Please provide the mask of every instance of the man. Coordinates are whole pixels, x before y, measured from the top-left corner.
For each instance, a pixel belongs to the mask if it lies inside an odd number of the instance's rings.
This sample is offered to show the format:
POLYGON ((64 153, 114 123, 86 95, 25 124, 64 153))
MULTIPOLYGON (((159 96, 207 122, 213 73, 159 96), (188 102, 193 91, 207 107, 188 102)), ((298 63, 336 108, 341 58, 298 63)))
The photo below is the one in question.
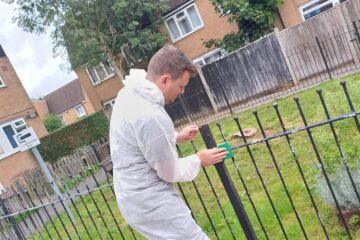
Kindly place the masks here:
POLYGON ((194 155, 179 159, 176 150, 176 143, 181 143, 194 138, 198 130, 197 126, 188 126, 176 135, 172 121, 164 109, 164 105, 172 103, 184 90, 189 81, 190 77, 196 73, 196 68, 188 58, 179 50, 172 46, 166 46, 159 50, 151 59, 149 63, 147 75, 138 76, 134 79, 127 79, 125 86, 118 94, 112 115, 110 127, 110 141, 111 153, 114 169, 114 187, 119 208, 128 224, 135 228, 140 234, 149 239, 209 239, 206 235, 194 221, 189 210, 180 197, 172 183, 177 182, 194 180, 202 166, 207 166, 222 161, 227 155, 226 149, 209 149, 201 151, 194 155))

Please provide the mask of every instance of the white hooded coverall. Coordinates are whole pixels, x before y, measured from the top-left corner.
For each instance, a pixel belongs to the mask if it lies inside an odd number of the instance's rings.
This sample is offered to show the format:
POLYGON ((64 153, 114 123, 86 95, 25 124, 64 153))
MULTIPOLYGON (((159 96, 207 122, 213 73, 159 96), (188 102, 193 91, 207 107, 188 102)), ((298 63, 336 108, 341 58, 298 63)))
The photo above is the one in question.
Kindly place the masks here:
POLYGON ((156 85, 145 78, 146 74, 143 70, 132 70, 129 79, 125 79, 125 87, 118 93, 112 114, 110 128, 110 139, 111 157, 113 162, 114 186, 118 205, 125 220, 141 234, 148 239, 177 239, 181 240, 196 239, 209 239, 192 218, 189 208, 185 204, 174 187, 172 182, 191 181, 196 177, 201 167, 200 159, 195 155, 179 159, 176 150, 176 133, 172 122, 164 108, 164 98, 162 93, 156 85))

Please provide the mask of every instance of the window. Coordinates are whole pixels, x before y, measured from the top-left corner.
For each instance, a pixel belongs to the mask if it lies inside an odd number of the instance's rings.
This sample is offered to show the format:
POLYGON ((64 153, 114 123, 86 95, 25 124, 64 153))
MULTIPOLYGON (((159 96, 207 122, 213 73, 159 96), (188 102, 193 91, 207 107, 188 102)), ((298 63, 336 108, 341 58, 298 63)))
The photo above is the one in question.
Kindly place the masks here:
POLYGON ((94 67, 87 67, 86 69, 91 81, 94 86, 106 80, 115 75, 115 72, 112 66, 106 66, 102 64, 98 65, 100 66, 94 67))
POLYGON ((0 194, 2 194, 3 192, 7 192, 6 191, 1 182, 0 183, 0 194))
POLYGON ((18 151, 18 145, 15 139, 15 135, 20 132, 26 128, 27 128, 26 122, 22 118, 3 124, 0 125, 0 159, 2 159, 15 153, 18 151))
POLYGON ((75 107, 76 113, 77 111, 77 116, 80 118, 84 116, 86 116, 86 114, 85 110, 82 105, 79 105, 75 107))
POLYGON ((113 99, 108 101, 104 103, 104 106, 105 110, 112 110, 114 106, 115 102, 115 100, 116 98, 113 99))
POLYGON ((193 61, 194 63, 199 65, 202 66, 210 63, 215 61, 219 59, 227 54, 225 50, 221 49, 215 49, 210 52, 205 54, 202 56, 198 58, 193 61))
POLYGON ((63 125, 67 125, 64 119, 64 116, 62 115, 58 115, 63 125))
POLYGON ((222 6, 218 3, 216 3, 216 6, 215 6, 218 11, 220 14, 220 16, 224 16, 229 14, 230 12, 230 8, 229 10, 225 12, 222 6))
POLYGON ((6 86, 0 74, 0 88, 3 87, 5 87, 6 86))
POLYGON ((308 3, 300 7, 300 13, 301 13, 304 20, 306 20, 319 14, 335 6, 336 3, 342 2, 344 1, 334 0, 313 0, 308 3))
POLYGON ((173 42, 178 40, 182 38, 203 27, 203 23, 200 16, 195 4, 192 4, 184 9, 178 12, 177 12, 165 21, 171 37, 173 41, 173 42))

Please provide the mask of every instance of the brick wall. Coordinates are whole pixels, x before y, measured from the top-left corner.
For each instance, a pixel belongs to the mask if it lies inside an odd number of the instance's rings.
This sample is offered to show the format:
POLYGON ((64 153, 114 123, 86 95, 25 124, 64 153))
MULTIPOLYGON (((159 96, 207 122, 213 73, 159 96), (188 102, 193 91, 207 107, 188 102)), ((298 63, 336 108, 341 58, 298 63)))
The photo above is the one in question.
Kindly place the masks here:
MULTIPOLYGON (((34 118, 29 118, 29 115, 37 112, 19 79, 12 65, 6 56, 2 56, 0 59, 0 74, 6 86, 7 87, 0 88, 0 123, 4 123, 19 118, 23 118, 26 122, 28 126, 33 127, 37 135, 41 137, 47 134, 47 131, 42 122, 41 118, 37 116, 34 118)), ((25 171, 37 167, 36 161, 31 152, 28 151, 24 152, 19 152, 0 160, 0 182, 6 187, 10 185, 13 180, 17 178, 25 171)))
MULTIPOLYGON (((92 106, 92 110, 95 111, 103 110, 103 103, 107 101, 116 97, 118 92, 123 87, 122 83, 116 75, 97 85, 93 86, 91 81, 87 73, 85 67, 76 71, 76 73, 80 81, 84 91, 86 97, 85 97, 92 106)), ((89 106, 87 109, 91 110, 89 106)))
POLYGON ((285 0, 283 4, 279 9, 279 11, 283 20, 285 27, 288 28, 292 27, 302 22, 303 20, 299 11, 299 7, 300 7, 310 1, 308 0, 285 0))
MULTIPOLYGON (((204 40, 208 40, 212 38, 221 38, 228 33, 233 32, 237 32, 237 27, 236 23, 229 23, 227 16, 221 16, 216 12, 214 7, 209 0, 196 0, 195 4, 198 10, 202 20, 204 24, 204 27, 189 35, 184 38, 179 40, 172 44, 184 52, 189 58, 194 59, 210 51, 202 44, 204 40)), ((168 32, 164 24, 161 28, 161 31, 168 32)), ((171 44, 172 42, 170 39, 169 41, 171 44)))

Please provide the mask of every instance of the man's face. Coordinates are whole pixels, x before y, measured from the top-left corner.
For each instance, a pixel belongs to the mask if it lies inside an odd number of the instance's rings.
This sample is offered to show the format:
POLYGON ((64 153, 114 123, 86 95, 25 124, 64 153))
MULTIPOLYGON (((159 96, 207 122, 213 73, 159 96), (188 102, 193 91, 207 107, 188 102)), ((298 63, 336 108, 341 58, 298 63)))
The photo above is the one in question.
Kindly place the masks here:
POLYGON ((160 80, 160 88, 164 94, 165 102, 166 105, 173 103, 180 94, 184 93, 186 85, 187 85, 189 81, 191 76, 189 72, 188 71, 184 71, 182 75, 178 78, 177 79, 173 79, 170 75, 164 75, 160 80))

